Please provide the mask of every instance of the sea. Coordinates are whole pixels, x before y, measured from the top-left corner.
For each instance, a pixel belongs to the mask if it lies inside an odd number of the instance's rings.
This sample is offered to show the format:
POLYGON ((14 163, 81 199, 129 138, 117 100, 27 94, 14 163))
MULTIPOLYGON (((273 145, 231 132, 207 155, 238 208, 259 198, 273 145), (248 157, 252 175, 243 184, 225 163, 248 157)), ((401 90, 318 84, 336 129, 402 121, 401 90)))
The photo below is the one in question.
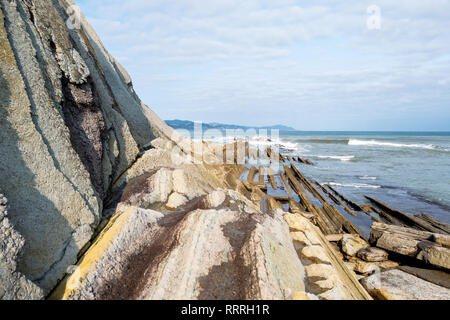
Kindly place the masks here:
MULTIPOLYGON (((297 168, 309 179, 330 185, 343 195, 359 204, 368 203, 366 196, 375 198, 401 211, 411 214, 427 214, 442 222, 450 224, 450 132, 348 132, 288 131, 279 133, 277 138, 263 138, 256 136, 250 139, 250 145, 266 147, 270 145, 278 147, 282 154, 306 158, 314 162, 314 166, 296 163, 297 168)), ((350 215, 344 214, 366 234, 370 233, 370 226, 372 222, 368 216, 361 214, 356 218, 350 215)))

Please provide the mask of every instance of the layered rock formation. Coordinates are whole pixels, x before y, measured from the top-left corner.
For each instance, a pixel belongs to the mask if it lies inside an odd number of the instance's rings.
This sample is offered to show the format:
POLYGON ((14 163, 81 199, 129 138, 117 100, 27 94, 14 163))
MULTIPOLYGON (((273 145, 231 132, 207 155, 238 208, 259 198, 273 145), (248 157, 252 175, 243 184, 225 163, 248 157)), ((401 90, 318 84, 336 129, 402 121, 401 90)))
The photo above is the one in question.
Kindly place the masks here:
MULTIPOLYGON (((81 15, 79 29, 67 22, 74 9, 72 0, 0 0, 0 194, 0 299, 326 299, 371 299, 368 291, 378 298, 403 297, 402 293, 390 290, 398 284, 418 283, 417 287, 432 291, 434 287, 416 280, 438 276, 421 271, 389 272, 393 267, 386 251, 370 247, 362 234, 330 201, 329 194, 316 189, 292 163, 277 175, 271 168, 247 168, 237 162, 239 157, 255 158, 267 156, 267 160, 292 161, 272 150, 254 150, 244 143, 244 152, 237 154, 238 142, 230 146, 220 146, 181 138, 140 101, 133 90, 131 79, 121 65, 109 55, 93 30, 81 15), (266 179, 273 189, 287 190, 286 196, 270 196, 266 179), (370 276, 376 270, 382 270, 381 283, 374 283, 378 275, 370 276), (249 171, 247 181, 239 181, 245 171, 249 171), (225 147, 230 147, 235 153, 223 153, 225 147), (367 277, 363 287, 357 279, 367 277)), ((438 237, 435 242, 447 246, 448 238, 438 237)), ((448 298, 445 291, 434 296, 448 298)), ((306 159, 296 159, 301 163, 311 165, 306 159)), ((440 279, 432 283, 442 286, 440 279)), ((410 295, 420 299, 424 295, 410 295)))

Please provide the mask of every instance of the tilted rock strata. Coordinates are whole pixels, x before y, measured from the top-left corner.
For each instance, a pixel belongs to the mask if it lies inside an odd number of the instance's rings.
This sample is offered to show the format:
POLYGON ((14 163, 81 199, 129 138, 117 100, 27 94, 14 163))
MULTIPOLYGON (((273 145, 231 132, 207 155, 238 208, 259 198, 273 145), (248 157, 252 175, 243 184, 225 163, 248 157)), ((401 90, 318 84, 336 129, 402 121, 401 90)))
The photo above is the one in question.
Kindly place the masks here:
POLYGON ((327 300, 358 300, 371 299, 369 295, 359 283, 354 275, 337 255, 328 242, 322 232, 305 217, 301 214, 285 214, 284 217, 291 231, 291 235, 295 248, 300 259, 305 267, 306 273, 305 284, 308 292, 317 295, 320 299, 327 300))
POLYGON ((295 292, 304 291, 303 276, 303 267, 297 257, 286 225, 280 215, 263 215, 255 205, 237 192, 215 190, 214 198, 220 197, 225 200, 216 207, 212 207, 210 201, 203 201, 211 195, 206 195, 176 211, 163 213, 131 207, 115 214, 110 223, 68 278, 56 290, 51 298, 78 299, 279 299, 290 299, 295 292))

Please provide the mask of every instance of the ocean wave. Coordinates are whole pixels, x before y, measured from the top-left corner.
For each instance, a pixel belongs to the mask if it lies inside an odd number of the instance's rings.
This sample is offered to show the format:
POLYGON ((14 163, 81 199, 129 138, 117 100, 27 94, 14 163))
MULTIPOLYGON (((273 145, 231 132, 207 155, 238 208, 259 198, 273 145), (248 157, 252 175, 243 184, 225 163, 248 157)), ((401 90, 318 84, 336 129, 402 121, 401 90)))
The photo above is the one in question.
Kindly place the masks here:
POLYGON ((280 148, 280 151, 284 151, 293 152, 299 151, 299 149, 301 149, 297 143, 274 138, 270 138, 261 136, 254 136, 256 137, 252 137, 249 141, 250 145, 257 146, 266 146, 275 147, 273 146, 280 148))
POLYGON ((349 140, 350 139, 296 139, 295 142, 302 143, 313 143, 332 144, 348 144, 349 140))
MULTIPOLYGON (((252 146, 260 149, 270 147, 273 149, 278 148, 282 154, 289 154, 293 156, 296 156, 298 152, 309 152, 306 148, 292 141, 287 141, 277 138, 273 138, 265 136, 241 137, 243 136, 225 136, 221 137, 205 137, 203 140, 212 142, 218 144, 227 144, 232 143, 238 141, 247 141, 252 146)), ((200 139, 192 139, 196 141, 200 139)))
POLYGON ((398 143, 384 142, 373 140, 364 140, 350 139, 348 143, 348 145, 357 146, 374 146, 385 147, 406 148, 419 148, 423 149, 434 150, 438 149, 438 147, 434 145, 428 144, 406 144, 398 143))
POLYGON ((377 177, 363 176, 361 177, 357 177, 361 180, 377 180, 377 177))
POLYGON ((351 155, 341 156, 329 155, 331 156, 325 155, 315 155, 317 156, 312 156, 319 159, 326 159, 339 160, 345 162, 351 161, 351 160, 355 159, 355 156, 351 155))
POLYGON ((327 184, 331 186, 343 187, 354 188, 363 188, 378 189, 382 187, 377 185, 361 184, 356 184, 358 183, 352 184, 342 184, 333 182, 329 182, 325 184, 327 184))
POLYGON ((296 150, 297 148, 297 144, 295 143, 283 141, 279 139, 268 138, 264 137, 254 137, 248 142, 252 145, 265 146, 277 146, 285 149, 292 150, 296 150))

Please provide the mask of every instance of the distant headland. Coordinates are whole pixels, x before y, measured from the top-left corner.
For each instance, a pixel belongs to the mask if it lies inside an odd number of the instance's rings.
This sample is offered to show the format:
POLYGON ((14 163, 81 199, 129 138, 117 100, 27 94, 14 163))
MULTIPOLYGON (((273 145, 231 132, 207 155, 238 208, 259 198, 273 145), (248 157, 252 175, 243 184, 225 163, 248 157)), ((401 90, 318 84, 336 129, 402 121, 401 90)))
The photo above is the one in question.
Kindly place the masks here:
MULTIPOLYGON (((287 126, 282 125, 264 126, 260 127, 256 126, 245 126, 229 124, 215 123, 202 123, 202 127, 204 130, 213 129, 218 129, 222 130, 229 129, 241 129, 245 130, 250 129, 276 129, 282 131, 297 131, 297 129, 287 126)), ((187 120, 164 120, 168 125, 175 129, 179 129, 194 130, 194 122, 187 120)))

